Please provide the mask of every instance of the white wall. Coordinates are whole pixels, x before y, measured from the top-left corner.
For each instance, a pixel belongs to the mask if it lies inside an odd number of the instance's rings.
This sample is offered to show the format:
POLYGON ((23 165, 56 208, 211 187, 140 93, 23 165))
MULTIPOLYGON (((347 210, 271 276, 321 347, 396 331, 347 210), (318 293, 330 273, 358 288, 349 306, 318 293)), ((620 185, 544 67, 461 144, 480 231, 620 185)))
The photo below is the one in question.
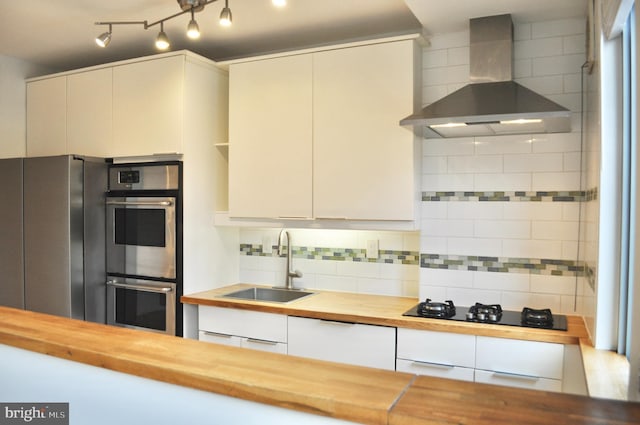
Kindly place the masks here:
MULTIPOLYGON (((423 141, 423 194, 432 195, 445 191, 455 192, 455 196, 435 202, 423 202, 421 253, 443 257, 439 262, 449 261, 454 263, 447 269, 421 267, 420 298, 451 299, 461 305, 469 305, 475 302, 500 303, 504 308, 520 310, 525 305, 534 308, 548 307, 559 313, 583 313, 584 294, 588 289, 587 281, 564 267, 539 266, 541 271, 531 272, 522 268, 509 268, 509 262, 521 262, 537 266, 546 259, 577 265, 580 201, 569 192, 580 191, 580 115, 581 110, 580 71, 585 59, 585 22, 581 19, 514 24, 514 77, 516 81, 570 109, 573 114, 571 133, 467 138, 423 141), (459 196, 465 192, 505 192, 506 201, 480 201, 478 197, 459 196), (470 265, 483 267, 483 261, 472 261, 479 256, 493 257, 491 263, 504 269, 500 272, 468 270, 470 265), (554 201, 548 196, 536 201, 539 192, 556 192, 560 195, 571 195, 575 201, 554 201)), ((469 32, 463 32, 433 36, 430 47, 424 49, 424 103, 428 104, 461 87, 469 81, 469 32)))
POLYGON ((26 90, 25 79, 54 72, 53 70, 10 57, 0 55, 0 100, 0 157, 23 157, 26 152, 26 90))

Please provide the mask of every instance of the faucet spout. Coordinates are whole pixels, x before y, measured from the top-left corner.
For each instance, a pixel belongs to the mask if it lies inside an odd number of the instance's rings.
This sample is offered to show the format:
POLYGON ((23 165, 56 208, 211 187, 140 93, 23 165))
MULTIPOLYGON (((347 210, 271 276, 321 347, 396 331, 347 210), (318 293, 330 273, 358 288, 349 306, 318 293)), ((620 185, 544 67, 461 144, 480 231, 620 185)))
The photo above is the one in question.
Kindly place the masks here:
POLYGON ((282 239, 286 239, 287 252, 286 257, 285 274, 285 278, 284 287, 287 289, 297 289, 293 287, 293 278, 298 278, 302 277, 302 273, 297 270, 293 271, 291 270, 292 260, 292 246, 291 237, 288 231, 283 228, 280 232, 278 239, 278 249, 277 251, 279 256, 282 256, 282 250, 285 244, 282 239))

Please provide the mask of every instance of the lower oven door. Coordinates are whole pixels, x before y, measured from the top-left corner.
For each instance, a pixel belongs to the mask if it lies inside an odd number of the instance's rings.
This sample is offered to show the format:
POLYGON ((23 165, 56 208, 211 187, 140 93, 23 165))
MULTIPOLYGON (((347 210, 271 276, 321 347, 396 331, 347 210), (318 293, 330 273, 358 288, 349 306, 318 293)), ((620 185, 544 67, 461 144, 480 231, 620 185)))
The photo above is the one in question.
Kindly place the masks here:
POLYGON ((147 280, 116 277, 107 279, 107 324, 172 335, 176 335, 176 284, 172 282, 160 282, 147 280))

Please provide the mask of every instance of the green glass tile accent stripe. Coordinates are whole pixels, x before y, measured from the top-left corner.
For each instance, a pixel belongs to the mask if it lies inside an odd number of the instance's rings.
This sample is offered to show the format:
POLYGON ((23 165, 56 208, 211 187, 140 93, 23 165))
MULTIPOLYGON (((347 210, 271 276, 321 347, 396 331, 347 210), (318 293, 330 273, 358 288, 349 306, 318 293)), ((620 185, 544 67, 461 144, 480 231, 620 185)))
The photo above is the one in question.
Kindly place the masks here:
MULTIPOLYGON (((338 261, 366 262, 373 263, 389 264, 420 265, 420 253, 412 251, 379 250, 379 258, 375 259, 367 258, 365 249, 351 248, 300 247, 293 246, 292 258, 298 258, 315 260, 338 261)), ((244 244, 240 244, 240 254, 250 256, 278 257, 277 246, 272 246, 272 252, 268 254, 264 253, 262 245, 244 244)))
POLYGON ((422 202, 454 201, 507 202, 571 202, 592 201, 597 199, 598 193, 597 187, 586 191, 481 191, 454 191, 422 192, 422 202))
POLYGON ((511 273, 525 273, 546 275, 569 276, 588 276, 589 272, 584 265, 571 260, 542 259, 522 258, 509 258, 478 256, 448 255, 432 254, 421 254, 420 267, 438 269, 472 271, 511 273))

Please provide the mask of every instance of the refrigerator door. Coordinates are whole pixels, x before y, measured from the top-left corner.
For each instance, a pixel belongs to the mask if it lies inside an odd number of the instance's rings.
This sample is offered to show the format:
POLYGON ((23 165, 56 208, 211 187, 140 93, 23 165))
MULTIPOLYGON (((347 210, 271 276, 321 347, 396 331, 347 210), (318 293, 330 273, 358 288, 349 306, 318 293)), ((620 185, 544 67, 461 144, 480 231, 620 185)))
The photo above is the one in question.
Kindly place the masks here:
POLYGON ((84 319, 83 269, 82 260, 72 258, 82 252, 82 177, 72 173, 72 165, 75 161, 68 156, 25 158, 24 163, 24 229, 25 273, 25 306, 27 310, 80 319, 84 319))
POLYGON ((25 309, 24 292, 24 267, 23 244, 23 228, 22 224, 23 216, 23 193, 22 189, 23 161, 21 158, 0 160, 0 196, 2 200, 0 204, 0 277, 0 305, 22 309, 25 309))

